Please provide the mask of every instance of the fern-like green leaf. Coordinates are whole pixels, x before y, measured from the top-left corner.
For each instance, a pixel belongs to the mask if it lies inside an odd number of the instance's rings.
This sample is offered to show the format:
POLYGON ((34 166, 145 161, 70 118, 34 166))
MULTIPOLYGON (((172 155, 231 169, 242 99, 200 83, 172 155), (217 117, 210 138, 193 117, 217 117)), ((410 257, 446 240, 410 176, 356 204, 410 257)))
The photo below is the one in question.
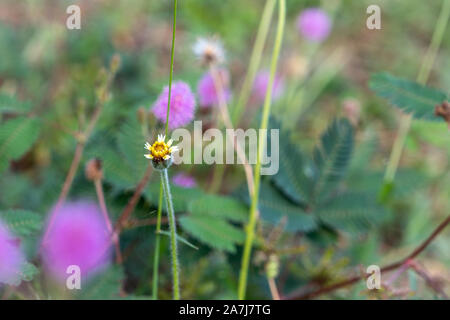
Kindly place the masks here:
POLYGON ((212 217, 216 217, 223 218, 233 221, 238 222, 246 222, 248 214, 248 209, 246 205, 240 202, 229 197, 213 195, 205 195, 194 200, 189 203, 189 210, 192 214, 197 215, 208 215, 212 217))
POLYGON ((362 233, 367 231, 372 226, 382 221, 386 216, 386 211, 376 203, 376 200, 366 194, 358 193, 346 193, 337 196, 316 209, 315 214, 326 224, 338 230, 354 233, 362 233))
POLYGON ((137 176, 142 176, 146 169, 148 164, 148 160, 144 156, 146 150, 144 149, 145 139, 142 133, 142 130, 140 125, 135 114, 132 114, 128 120, 121 126, 120 131, 117 138, 117 144, 120 151, 127 161, 136 173, 137 176))
POLYGON ((435 106, 447 99, 447 95, 443 92, 433 88, 422 85, 412 81, 395 77, 387 73, 379 73, 372 75, 369 85, 372 91, 373 91, 379 96, 388 100, 390 103, 408 113, 412 113, 415 118, 430 120, 440 120, 434 113, 435 106))
POLYGON ((15 160, 21 157, 31 147, 38 137, 40 128, 40 124, 37 118, 22 117, 18 117, 0 124, 0 173, 7 168, 10 160, 15 160))
POLYGON ((302 208, 286 199, 279 191, 268 183, 263 183, 261 186, 259 201, 259 207, 262 219, 274 224, 278 224, 283 217, 287 217, 287 221, 285 229, 291 232, 302 231, 306 232, 314 230, 317 226, 314 216, 305 212, 302 208))
POLYGON ((348 120, 344 119, 337 119, 331 124, 321 137, 321 142, 320 146, 316 147, 314 151, 315 177, 316 177, 313 188, 313 202, 325 198, 341 179, 345 174, 351 158, 354 144, 353 129, 348 120))
POLYGON ((26 236, 33 235, 37 233, 41 230, 43 223, 42 216, 39 215, 30 211, 17 209, 8 209, 10 210, 0 211, 0 220, 15 234, 19 236, 26 236))
POLYGON ((284 155, 279 158, 280 165, 278 173, 272 177, 274 183, 278 188, 282 192, 293 201, 299 204, 306 204, 310 196, 311 184, 312 184, 311 177, 306 174, 310 166, 310 161, 306 156, 302 154, 300 150, 289 141, 290 139, 289 134, 285 133, 280 137, 279 144, 279 154, 284 155))
POLYGON ((186 232, 203 243, 214 248, 234 253, 236 249, 235 245, 243 242, 245 238, 244 232, 223 220, 214 217, 195 215, 190 215, 188 216, 184 216, 179 219, 181 225, 186 232))

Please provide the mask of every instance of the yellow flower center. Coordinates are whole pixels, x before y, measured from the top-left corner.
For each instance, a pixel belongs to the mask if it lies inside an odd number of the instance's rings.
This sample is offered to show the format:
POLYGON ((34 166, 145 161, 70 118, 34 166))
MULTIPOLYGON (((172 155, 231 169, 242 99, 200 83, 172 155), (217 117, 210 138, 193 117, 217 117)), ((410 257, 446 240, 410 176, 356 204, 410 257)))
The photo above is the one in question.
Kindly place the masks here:
POLYGON ((170 155, 170 153, 169 146, 164 142, 160 141, 156 141, 151 147, 150 150, 151 154, 156 161, 162 161, 166 155, 170 155))

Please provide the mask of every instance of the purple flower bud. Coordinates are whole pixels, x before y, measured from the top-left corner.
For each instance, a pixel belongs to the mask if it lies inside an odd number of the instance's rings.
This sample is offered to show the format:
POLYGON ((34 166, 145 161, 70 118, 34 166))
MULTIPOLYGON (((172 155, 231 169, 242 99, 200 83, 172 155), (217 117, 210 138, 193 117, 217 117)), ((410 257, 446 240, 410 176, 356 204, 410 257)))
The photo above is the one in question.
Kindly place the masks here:
POLYGON ((300 33, 308 40, 312 42, 320 42, 324 40, 330 33, 332 24, 330 18, 326 12, 319 8, 309 8, 302 11, 299 16, 297 20, 297 27, 300 33))
MULTIPOLYGON (((172 84, 171 99, 171 103, 169 117, 169 128, 173 129, 184 126, 191 122, 194 118, 195 106, 195 97, 190 88, 189 85, 181 81, 179 81, 172 84)), ((167 85, 163 90, 163 91, 157 99, 152 108, 153 113, 157 119, 164 123, 166 122, 169 89, 167 85)))

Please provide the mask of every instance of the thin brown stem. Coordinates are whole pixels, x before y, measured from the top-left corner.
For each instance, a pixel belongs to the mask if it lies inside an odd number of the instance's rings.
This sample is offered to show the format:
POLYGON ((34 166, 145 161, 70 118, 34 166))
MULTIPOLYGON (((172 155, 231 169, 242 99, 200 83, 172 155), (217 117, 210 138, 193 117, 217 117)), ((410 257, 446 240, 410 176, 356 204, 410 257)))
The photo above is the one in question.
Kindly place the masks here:
POLYGON ((235 140, 233 136, 229 130, 233 129, 232 121, 228 112, 228 108, 225 96, 224 86, 223 85, 222 80, 215 66, 211 65, 210 67, 210 71, 215 87, 216 91, 218 94, 218 100, 219 110, 226 128, 228 129, 227 134, 230 140, 233 141, 233 145, 238 156, 240 161, 243 163, 247 182, 250 197, 254 191, 254 186, 253 171, 245 155, 245 151, 243 150, 241 145, 235 140))
MULTIPOLYGON (((91 135, 100 116, 104 106, 108 98, 107 96, 118 66, 118 62, 116 62, 116 66, 111 68, 103 87, 103 93, 98 96, 94 111, 86 128, 83 132, 77 133, 74 135, 77 140, 77 143, 73 159, 59 196, 50 218, 49 223, 43 238, 43 245, 45 245, 49 233, 51 229, 58 210, 65 201, 70 190, 81 160, 86 143, 91 135)), ((112 59, 118 61, 117 55, 112 59)))
MULTIPOLYGON (((338 289, 346 287, 354 284, 367 277, 367 275, 357 275, 331 285, 319 288, 315 290, 305 292, 304 288, 301 288, 282 298, 285 299, 291 299, 296 300, 305 299, 309 299, 325 294, 332 292, 338 289)), ((396 269, 402 266, 409 261, 416 257, 425 250, 428 246, 450 223, 450 214, 430 235, 426 240, 425 240, 405 258, 399 261, 386 266, 380 269, 381 273, 391 271, 396 269)))
POLYGON ((120 245, 118 235, 113 228, 110 220, 105 201, 104 196, 103 190, 102 183, 101 179, 95 179, 94 182, 95 187, 97 195, 97 196, 100 206, 109 234, 112 236, 112 240, 115 246, 116 256, 116 263, 121 264, 123 261, 120 249, 120 245))
POLYGON ((267 278, 270 290, 273 300, 280 300, 280 298, 279 291, 278 291, 276 283, 274 278, 271 278, 269 277, 267 278))
POLYGON ((151 176, 152 170, 151 165, 148 165, 143 177, 138 184, 132 196, 124 209, 121 214, 115 226, 115 231, 119 234, 122 229, 134 210, 141 195, 151 176))

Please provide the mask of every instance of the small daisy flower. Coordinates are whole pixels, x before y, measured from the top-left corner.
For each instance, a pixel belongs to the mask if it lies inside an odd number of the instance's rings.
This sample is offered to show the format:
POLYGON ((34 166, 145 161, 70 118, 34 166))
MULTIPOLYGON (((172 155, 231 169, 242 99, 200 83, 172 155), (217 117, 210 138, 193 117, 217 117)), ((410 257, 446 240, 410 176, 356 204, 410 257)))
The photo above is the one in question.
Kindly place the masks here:
POLYGON ((111 236, 109 232, 100 210, 96 204, 84 201, 67 203, 52 212, 53 223, 51 225, 46 242, 42 244, 43 261, 46 268, 55 279, 63 281, 67 276, 66 272, 68 267, 72 265, 78 265, 83 275, 89 277, 102 269, 110 262, 111 254, 111 236))
MULTIPOLYGON (((193 121, 196 102, 195 101, 195 97, 190 88, 189 85, 181 81, 179 81, 172 84, 171 97, 171 103, 169 117, 169 128, 173 129, 184 126, 193 121)), ((166 122, 167 111, 169 90, 168 86, 166 86, 154 104, 151 110, 157 119, 164 123, 166 122)))
POLYGON ((178 186, 185 188, 192 188, 196 186, 196 180, 191 176, 181 172, 177 174, 172 178, 173 183, 178 186))
MULTIPOLYGON (((261 70, 263 71, 259 71, 255 77, 253 88, 253 97, 259 102, 264 101, 269 83, 270 77, 270 72, 266 70, 261 70)), ((273 83, 272 96, 272 100, 278 99, 282 94, 284 90, 284 82, 280 75, 276 75, 273 83)))
POLYGON ((207 38, 199 37, 196 41, 192 48, 194 53, 201 62, 207 65, 212 64, 221 64, 225 62, 225 51, 221 42, 218 38, 214 37, 207 38))
MULTIPOLYGON (((199 99, 199 103, 200 107, 204 108, 208 108, 218 104, 218 95, 214 81, 214 79, 210 72, 206 72, 200 80, 197 86, 197 92, 199 99)), ((224 93, 226 102, 228 102, 231 97, 231 92, 229 88, 229 72, 225 69, 219 69, 218 72, 219 77, 225 92, 224 93)))
POLYGON ((172 146, 173 141, 171 138, 166 144, 164 135, 158 135, 158 139, 151 146, 147 141, 145 144, 145 148, 151 153, 143 155, 147 158, 151 160, 154 168, 157 169, 165 169, 169 167, 172 163, 173 157, 172 158, 173 153, 179 150, 177 146, 172 146))
POLYGON ((17 240, 0 221, 0 284, 6 284, 15 285, 19 281, 21 269, 25 260, 25 259, 19 247, 17 240))
POLYGON ((320 42, 324 40, 329 34, 331 30, 332 23, 330 18, 328 14, 323 10, 319 8, 308 8, 301 12, 297 19, 297 27, 299 31, 308 41, 315 42, 320 42))

